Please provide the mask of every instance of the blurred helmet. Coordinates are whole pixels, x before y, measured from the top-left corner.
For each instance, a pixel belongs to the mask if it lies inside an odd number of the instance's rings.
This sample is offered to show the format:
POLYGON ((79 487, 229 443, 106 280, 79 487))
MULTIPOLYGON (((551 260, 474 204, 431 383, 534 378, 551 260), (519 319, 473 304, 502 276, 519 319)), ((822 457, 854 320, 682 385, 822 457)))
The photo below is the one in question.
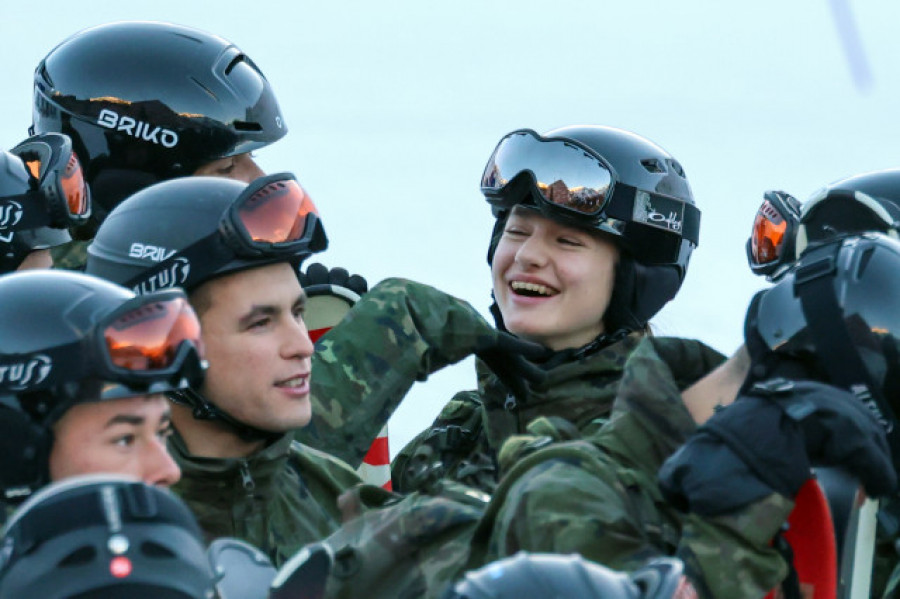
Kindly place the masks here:
POLYGON ((589 561, 577 555, 531 554, 520 552, 514 556, 498 561, 466 574, 465 578, 445 593, 444 599, 531 599, 562 598, 647 599, 685 599, 696 598, 696 592, 685 576, 681 562, 674 559, 657 559, 630 575, 612 570, 606 567, 589 561))
POLYGON ((671 155, 647 139, 625 130, 601 126, 570 126, 550 131, 542 135, 526 129, 511 132, 501 140, 489 160, 482 177, 481 188, 497 219, 488 254, 490 264, 510 209, 519 203, 538 209, 545 216, 569 225, 604 232, 623 250, 610 305, 604 318, 608 333, 639 330, 678 292, 686 273, 691 252, 698 245, 700 216, 683 169, 671 155))
POLYGON ((105 475, 92 475, 72 478, 50 486, 35 495, 15 512, 5 527, 0 547, 0 597, 39 597, 43 599, 110 599, 124 597, 139 599, 211 599, 215 597, 213 573, 207 560, 202 533, 193 516, 184 503, 169 491, 127 479, 105 475))
MULTIPOLYGON (((900 411, 900 313, 897 309, 900 299, 900 242, 880 233, 867 233, 859 236, 839 238, 808 248, 795 266, 772 288, 760 293, 748 313, 748 326, 755 328, 772 357, 766 369, 773 369, 786 357, 812 370, 815 378, 850 391, 868 407, 885 427, 897 462, 900 452, 896 416, 900 411)), ((758 378, 769 375, 760 371, 758 378)))
POLYGON ((75 150, 83 164, 95 198, 97 223, 127 195, 156 181, 192 174, 201 165, 221 158, 253 151, 282 138, 287 130, 271 86, 253 61, 228 40, 198 30, 169 23, 151 22, 117 22, 86 29, 70 37, 50 51, 35 69, 34 86, 33 128, 35 132, 60 132, 72 137, 75 150))
POLYGON ((126 289, 89 275, 52 270, 16 272, 0 278, 0 374, 0 485, 7 501, 18 500, 47 483, 53 424, 75 403, 101 401, 175 390, 202 382, 199 321, 181 290, 171 290, 139 298, 126 289))

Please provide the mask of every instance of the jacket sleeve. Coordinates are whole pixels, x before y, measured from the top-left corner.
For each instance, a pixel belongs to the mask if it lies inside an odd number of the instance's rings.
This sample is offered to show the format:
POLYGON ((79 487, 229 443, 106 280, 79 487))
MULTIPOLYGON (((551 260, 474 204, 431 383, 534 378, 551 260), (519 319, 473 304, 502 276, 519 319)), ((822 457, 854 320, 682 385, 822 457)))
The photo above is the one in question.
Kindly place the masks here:
POLYGON ((361 298, 343 321, 318 341, 313 359, 311 396, 313 415, 310 424, 296 433, 296 439, 308 445, 335 455, 355 468, 360 464, 370 445, 414 382, 426 379, 428 375, 473 353, 476 348, 489 342, 498 333, 470 304, 426 285, 400 279, 386 279, 361 298))
POLYGON ((636 569, 653 557, 674 556, 683 559, 688 575, 704 597, 759 598, 775 587, 786 574, 786 564, 769 543, 790 512, 792 503, 779 495, 770 496, 736 514, 706 520, 678 513, 664 503, 652 479, 642 473, 620 467, 598 453, 566 451, 564 445, 542 450, 532 456, 524 473, 518 465, 518 477, 492 497, 493 518, 486 561, 512 555, 518 551, 576 553, 615 569, 628 571, 636 569))

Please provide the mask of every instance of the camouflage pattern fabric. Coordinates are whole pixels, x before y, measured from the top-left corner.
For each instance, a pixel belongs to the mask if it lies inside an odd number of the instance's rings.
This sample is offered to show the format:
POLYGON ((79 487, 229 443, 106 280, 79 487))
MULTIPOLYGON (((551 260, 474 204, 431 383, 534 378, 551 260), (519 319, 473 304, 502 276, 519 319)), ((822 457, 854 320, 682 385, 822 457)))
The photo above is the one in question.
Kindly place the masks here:
POLYGON ((64 244, 54 247, 50 249, 53 263, 53 268, 77 271, 84 271, 86 263, 87 248, 91 241, 84 241, 74 240, 64 244))
POLYGON ((236 537, 257 547, 267 554, 277 568, 305 544, 324 538, 336 530, 342 520, 336 500, 342 492, 359 483, 359 478, 353 470, 333 457, 295 442, 287 435, 252 456, 242 459, 203 458, 189 455, 183 440, 177 433, 170 438, 169 449, 182 470, 182 479, 172 488, 191 508, 209 541, 222 537, 236 537))
POLYGON ((610 421, 587 439, 561 442, 546 419, 531 424, 532 437, 514 437, 501 452, 505 474, 475 540, 484 547, 472 564, 511 555, 520 550, 577 553, 615 569, 634 570, 653 557, 674 556, 681 558, 698 590, 704 597, 762 597, 782 580, 788 569, 783 559, 769 544, 793 508, 791 500, 773 494, 733 515, 704 519, 678 512, 664 501, 656 484, 656 472, 664 459, 691 434, 696 427, 681 400, 679 392, 717 364, 708 351, 677 340, 648 338, 634 351, 627 363, 610 421))
POLYGON ((486 495, 451 482, 435 485, 430 494, 413 493, 404 497, 372 485, 360 485, 341 496, 340 503, 346 522, 338 531, 323 541, 333 557, 333 564, 326 583, 324 599, 356 599, 363 596, 373 599, 438 599, 449 584, 460 577, 466 564, 470 543, 488 500, 486 495))
MULTIPOLYGON (((504 409, 507 391, 483 364, 478 364, 479 391, 458 394, 447 405, 434 423, 401 451, 393 463, 394 489, 405 492, 424 489, 436 478, 449 478, 489 493, 493 492, 499 478, 496 466, 499 449, 507 439, 526 432, 528 423, 538 418, 562 418, 572 423, 579 433, 575 437, 587 436, 598 430, 609 416, 628 357, 641 341, 642 336, 634 334, 598 352, 548 368, 548 376, 545 382, 532 388, 532 395, 528 402, 519 404, 512 410, 504 409)), ((719 353, 699 342, 672 338, 656 338, 655 342, 680 364, 685 377, 701 376, 707 367, 724 359, 719 353)))
POLYGON ((468 303, 426 285, 400 279, 386 279, 362 296, 343 321, 317 342, 312 362, 311 398, 313 410, 311 424, 295 433, 297 440, 338 457, 354 467, 358 467, 371 444, 414 382, 426 379, 428 375, 471 354, 497 336, 498 332, 468 303))

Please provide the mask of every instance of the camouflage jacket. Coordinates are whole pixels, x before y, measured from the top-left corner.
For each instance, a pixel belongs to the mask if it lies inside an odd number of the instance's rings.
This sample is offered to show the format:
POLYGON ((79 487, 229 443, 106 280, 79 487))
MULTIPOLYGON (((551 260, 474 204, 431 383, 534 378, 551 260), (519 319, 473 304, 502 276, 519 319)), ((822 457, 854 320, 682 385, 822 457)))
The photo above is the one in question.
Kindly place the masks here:
POLYGON ((685 561, 687 571, 701 594, 707 597, 760 598, 777 585, 787 573, 786 562, 769 544, 791 511, 793 502, 774 493, 736 514, 705 519, 679 512, 664 502, 656 482, 656 472, 664 460, 697 428, 682 402, 680 392, 716 364, 700 361, 690 365, 690 342, 650 337, 633 352, 627 363, 610 421, 587 439, 554 443, 559 436, 547 420, 532 423, 531 430, 538 435, 512 438, 501 450, 504 475, 478 536, 485 546, 483 562, 524 550, 566 553, 576 552, 615 569, 632 570, 656 556, 676 556, 685 561))
POLYGON ((54 268, 68 270, 83 271, 85 268, 87 252, 87 247, 91 241, 82 241, 74 240, 62 245, 51 248, 51 254, 54 268))
MULTIPOLYGON (((573 437, 588 436, 602 425, 609 416, 627 358, 642 339, 639 335, 632 335, 596 353, 547 368, 548 377, 541 385, 532 387, 532 395, 527 402, 520 403, 511 409, 505 407, 507 393, 504 387, 483 365, 479 364, 479 391, 458 393, 444 409, 432 426, 403 449, 393 463, 394 488, 404 492, 422 489, 438 478, 449 478, 491 494, 498 482, 497 461, 499 447, 512 436, 525 433, 527 424, 537 418, 561 418, 574 425, 573 437)), ((682 371, 688 374, 684 382, 687 384, 723 359, 720 354, 698 342, 659 338, 658 344, 671 348, 672 359, 683 363, 682 371)))
POLYGON ((182 479, 172 488, 190 507, 209 540, 221 537, 237 537, 265 551, 277 568, 305 544, 323 539, 337 529, 341 521, 336 499, 341 493, 359 482, 358 476, 347 465, 328 455, 295 442, 287 435, 247 458, 235 459, 202 458, 188 454, 183 439, 176 433, 170 438, 169 449, 182 471, 182 479))
POLYGON ((469 355, 499 333, 470 304, 429 286, 401 279, 387 279, 377 285, 362 297, 339 325, 318 341, 312 364, 311 398, 313 409, 312 423, 295 433, 298 441, 337 456, 355 468, 361 463, 373 440, 414 383, 425 379, 430 374, 469 355))

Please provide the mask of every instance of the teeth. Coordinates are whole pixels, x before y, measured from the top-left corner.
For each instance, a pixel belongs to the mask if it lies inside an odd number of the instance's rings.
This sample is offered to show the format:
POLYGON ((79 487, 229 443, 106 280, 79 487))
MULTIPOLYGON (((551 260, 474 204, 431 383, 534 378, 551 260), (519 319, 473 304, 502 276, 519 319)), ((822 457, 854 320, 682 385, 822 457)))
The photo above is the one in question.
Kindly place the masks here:
POLYGON ((513 281, 510 285, 515 292, 529 292, 546 296, 550 296, 554 294, 553 290, 546 286, 534 283, 518 281, 513 281))
POLYGON ((302 386, 305 382, 306 376, 299 376, 280 383, 279 382, 279 386, 292 388, 302 386))

